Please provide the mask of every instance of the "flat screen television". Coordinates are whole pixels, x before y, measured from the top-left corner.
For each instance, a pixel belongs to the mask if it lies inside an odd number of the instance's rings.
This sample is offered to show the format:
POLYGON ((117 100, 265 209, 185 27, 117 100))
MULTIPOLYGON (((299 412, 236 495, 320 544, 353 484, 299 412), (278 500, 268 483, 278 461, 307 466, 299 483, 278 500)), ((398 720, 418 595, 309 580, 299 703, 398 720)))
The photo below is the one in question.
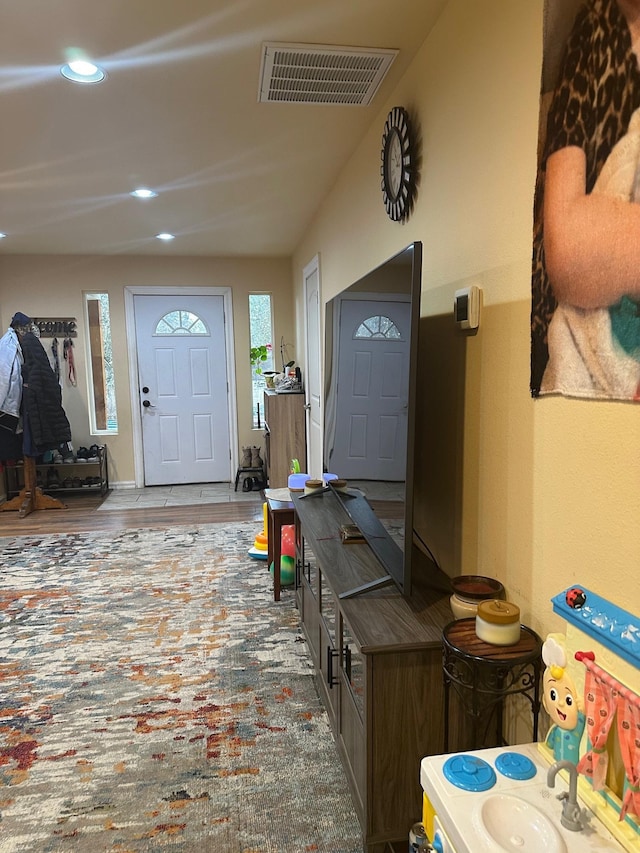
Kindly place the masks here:
POLYGON ((414 242, 330 300, 326 305, 325 346, 324 469, 348 481, 347 493, 338 493, 347 512, 360 527, 381 565, 381 578, 352 591, 354 595, 393 582, 404 596, 410 596, 412 583, 413 483, 418 345, 420 317, 422 242, 414 242), (354 499, 357 492, 364 494, 366 501, 354 499))

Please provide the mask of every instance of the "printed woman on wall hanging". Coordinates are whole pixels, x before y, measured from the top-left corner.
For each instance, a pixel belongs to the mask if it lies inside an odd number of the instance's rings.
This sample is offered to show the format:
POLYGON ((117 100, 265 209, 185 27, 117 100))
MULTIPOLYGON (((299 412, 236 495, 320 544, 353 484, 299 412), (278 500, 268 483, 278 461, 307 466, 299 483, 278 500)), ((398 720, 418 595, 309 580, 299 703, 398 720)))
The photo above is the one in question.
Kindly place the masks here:
POLYGON ((534 212, 531 336, 531 395, 555 393, 590 398, 640 401, 640 0, 547 0, 545 7, 545 49, 541 111, 540 157, 534 212), (565 45, 560 62, 560 44, 565 45))

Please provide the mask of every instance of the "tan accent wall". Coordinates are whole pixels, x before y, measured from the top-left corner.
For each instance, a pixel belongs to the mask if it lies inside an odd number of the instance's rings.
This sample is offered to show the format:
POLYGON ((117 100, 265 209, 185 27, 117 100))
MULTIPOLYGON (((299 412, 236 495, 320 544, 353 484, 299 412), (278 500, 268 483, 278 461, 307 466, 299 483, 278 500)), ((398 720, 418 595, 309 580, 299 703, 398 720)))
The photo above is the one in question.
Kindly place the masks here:
POLYGON ((577 581, 629 611, 640 612, 640 585, 635 581, 640 550, 636 521, 640 518, 640 411, 636 405, 560 399, 532 400, 529 393, 529 324, 532 215, 542 54, 543 0, 450 0, 432 33, 392 96, 380 105, 370 129, 325 200, 293 259, 298 325, 302 329, 301 269, 319 252, 323 302, 414 240, 424 241, 422 327, 440 337, 441 365, 428 367, 421 376, 425 404, 433 398, 432 414, 439 422, 440 441, 449 436, 449 454, 429 478, 417 480, 418 525, 431 526, 432 543, 447 573, 482 573, 501 578, 511 599, 521 607, 523 621, 544 635, 563 626, 552 612, 549 598, 577 581), (396 224, 387 219, 380 191, 380 147, 385 115, 395 104, 408 108, 421 143, 421 169, 415 211, 406 224, 396 224), (458 337, 442 318, 452 317, 454 290, 473 282, 482 288, 483 303, 479 333, 458 337), (462 380, 458 375, 460 357, 463 361, 462 380), (430 521, 435 506, 441 514, 430 521))

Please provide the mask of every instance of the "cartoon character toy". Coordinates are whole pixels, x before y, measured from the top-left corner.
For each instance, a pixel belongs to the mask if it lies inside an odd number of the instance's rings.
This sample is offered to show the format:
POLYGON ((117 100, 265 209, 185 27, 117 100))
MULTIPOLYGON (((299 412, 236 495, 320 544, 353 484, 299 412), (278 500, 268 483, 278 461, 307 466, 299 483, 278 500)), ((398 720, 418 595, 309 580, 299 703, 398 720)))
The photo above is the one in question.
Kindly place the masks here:
POLYGON ((543 705, 550 717, 551 725, 545 742, 553 752, 555 760, 567 760, 577 765, 579 758, 579 748, 585 725, 585 715, 579 710, 577 692, 573 681, 566 671, 566 654, 564 648, 552 637, 547 637, 542 648, 542 657, 546 667, 543 676, 543 705))

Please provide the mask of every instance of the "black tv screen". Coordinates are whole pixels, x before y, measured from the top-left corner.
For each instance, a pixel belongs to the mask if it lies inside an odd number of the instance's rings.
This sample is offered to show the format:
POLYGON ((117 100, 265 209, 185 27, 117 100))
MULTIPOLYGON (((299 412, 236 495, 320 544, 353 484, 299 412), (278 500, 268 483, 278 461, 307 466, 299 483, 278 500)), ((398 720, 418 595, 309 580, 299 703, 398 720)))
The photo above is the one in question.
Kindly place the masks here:
MULTIPOLYGON (((405 596, 411 595, 411 564, 413 517, 413 467, 415 432, 417 364, 422 262, 422 243, 415 242, 334 297, 326 306, 325 343, 324 469, 348 481, 349 488, 363 492, 376 517, 368 514, 370 530, 365 530, 369 544, 381 563, 381 577, 387 575, 405 596)), ((360 515, 353 520, 361 526, 367 524, 360 501, 350 504, 348 498, 344 502, 347 512, 360 515)))

